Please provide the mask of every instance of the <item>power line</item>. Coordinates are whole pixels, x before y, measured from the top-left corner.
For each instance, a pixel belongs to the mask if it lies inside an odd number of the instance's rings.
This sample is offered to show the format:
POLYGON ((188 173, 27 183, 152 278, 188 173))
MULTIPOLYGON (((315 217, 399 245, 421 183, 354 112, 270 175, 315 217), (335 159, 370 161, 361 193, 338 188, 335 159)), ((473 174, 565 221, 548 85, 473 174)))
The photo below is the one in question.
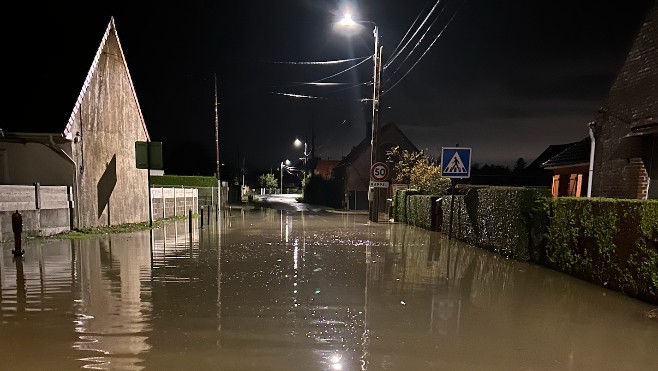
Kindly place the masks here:
MULTIPOLYGON (((425 37, 439 19, 445 9, 445 5, 439 14, 430 25, 417 42, 412 49, 405 58, 398 66, 392 74, 388 78, 383 84, 387 84, 397 73, 404 64, 412 55, 425 38, 425 37)), ((385 69, 388 67, 384 67, 385 69)))
MULTIPOLYGON (((400 55, 418 33, 430 17, 436 8, 439 4, 441 0, 438 0, 434 5, 430 11, 419 26, 414 33, 400 50, 396 53, 385 63, 384 68, 385 69, 392 63, 394 62, 396 58, 400 55)), ((442 9, 445 9, 445 5, 442 9)), ((413 23, 412 26, 413 28, 413 23)))
POLYGON ((418 59, 401 78, 396 81, 392 86, 381 94, 382 95, 386 94, 391 90, 405 78, 422 59, 436 42, 456 16, 459 12, 463 6, 468 0, 463 0, 459 7, 452 16, 443 28, 428 47, 418 59))
POLYGON ((364 60, 369 58, 368 56, 366 57, 362 57, 347 59, 323 61, 272 61, 271 63, 277 64, 281 64, 304 65, 329 65, 345 63, 360 60, 364 60))

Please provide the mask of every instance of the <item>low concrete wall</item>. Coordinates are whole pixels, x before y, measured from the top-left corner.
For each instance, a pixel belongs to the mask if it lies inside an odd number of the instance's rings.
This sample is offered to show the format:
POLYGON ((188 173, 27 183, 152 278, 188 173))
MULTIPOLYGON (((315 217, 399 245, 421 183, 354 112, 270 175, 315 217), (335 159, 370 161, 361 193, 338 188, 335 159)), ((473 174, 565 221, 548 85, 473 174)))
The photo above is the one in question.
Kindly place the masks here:
POLYGON ((64 186, 42 186, 36 184, 32 186, 12 185, 0 185, 0 241, 13 241, 14 237, 12 226, 12 214, 17 211, 21 214, 23 222, 23 237, 48 236, 70 230, 71 225, 72 191, 70 187, 64 186))
POLYGON ((169 217, 186 215, 191 208, 194 214, 198 213, 199 203, 199 191, 195 188, 171 187, 152 187, 151 190, 152 205, 153 219, 160 219, 169 217))

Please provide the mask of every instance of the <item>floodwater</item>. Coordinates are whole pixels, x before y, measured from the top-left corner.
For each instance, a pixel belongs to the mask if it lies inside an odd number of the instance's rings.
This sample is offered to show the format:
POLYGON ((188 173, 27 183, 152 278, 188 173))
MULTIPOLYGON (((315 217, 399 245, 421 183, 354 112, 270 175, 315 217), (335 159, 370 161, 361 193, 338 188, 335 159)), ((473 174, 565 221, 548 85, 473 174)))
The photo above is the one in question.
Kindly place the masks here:
POLYGON ((17 260, 11 255, 12 244, 3 244, 0 262, 0 370, 73 370, 82 368, 108 370, 650 370, 658 370, 658 321, 645 315, 654 306, 535 265, 513 261, 447 238, 439 233, 393 223, 369 224, 365 215, 290 212, 270 209, 236 212, 200 229, 195 220, 190 238, 188 221, 176 221, 151 232, 109 235, 81 241, 31 241, 24 243, 25 257, 17 260))

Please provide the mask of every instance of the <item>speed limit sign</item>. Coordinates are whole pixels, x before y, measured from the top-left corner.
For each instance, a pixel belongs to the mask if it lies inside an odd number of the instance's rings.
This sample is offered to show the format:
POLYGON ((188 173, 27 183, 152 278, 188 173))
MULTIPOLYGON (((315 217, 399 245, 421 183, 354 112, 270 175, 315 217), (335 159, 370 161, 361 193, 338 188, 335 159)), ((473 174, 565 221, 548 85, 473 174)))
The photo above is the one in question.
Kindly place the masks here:
POLYGON ((389 170, 387 165, 385 163, 381 162, 377 162, 372 165, 370 173, 371 179, 377 181, 383 181, 387 179, 389 174, 389 170))

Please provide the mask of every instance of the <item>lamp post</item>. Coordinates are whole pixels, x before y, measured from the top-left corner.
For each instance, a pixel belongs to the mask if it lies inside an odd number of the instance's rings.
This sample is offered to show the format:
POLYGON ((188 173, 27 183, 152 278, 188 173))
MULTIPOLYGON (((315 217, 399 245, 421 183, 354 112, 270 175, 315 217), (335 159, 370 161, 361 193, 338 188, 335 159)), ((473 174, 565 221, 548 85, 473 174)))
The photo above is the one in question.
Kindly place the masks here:
POLYGON ((296 147, 300 147, 303 143, 304 148, 303 153, 304 157, 300 159, 304 160, 304 170, 303 181, 307 180, 306 179, 307 172, 308 168, 307 164, 308 160, 308 156, 310 155, 310 152, 308 152, 307 144, 305 141, 303 142, 298 139, 295 139, 294 144, 296 147))
POLYGON ((280 164, 280 193, 283 194, 283 172, 284 166, 286 166, 290 164, 290 161, 286 159, 284 164, 283 160, 280 164))
MULTIPOLYGON (((372 109, 371 138, 371 156, 370 169, 378 160, 378 152, 379 106, 381 86, 381 56, 383 49, 379 44, 379 35, 377 23, 370 21, 354 21, 349 14, 345 14, 343 19, 339 23, 344 26, 350 27, 360 23, 367 23, 373 25, 374 46, 373 65, 373 86, 372 109)), ((376 190, 369 202, 369 220, 372 222, 378 222, 379 199, 379 195, 376 190)))

